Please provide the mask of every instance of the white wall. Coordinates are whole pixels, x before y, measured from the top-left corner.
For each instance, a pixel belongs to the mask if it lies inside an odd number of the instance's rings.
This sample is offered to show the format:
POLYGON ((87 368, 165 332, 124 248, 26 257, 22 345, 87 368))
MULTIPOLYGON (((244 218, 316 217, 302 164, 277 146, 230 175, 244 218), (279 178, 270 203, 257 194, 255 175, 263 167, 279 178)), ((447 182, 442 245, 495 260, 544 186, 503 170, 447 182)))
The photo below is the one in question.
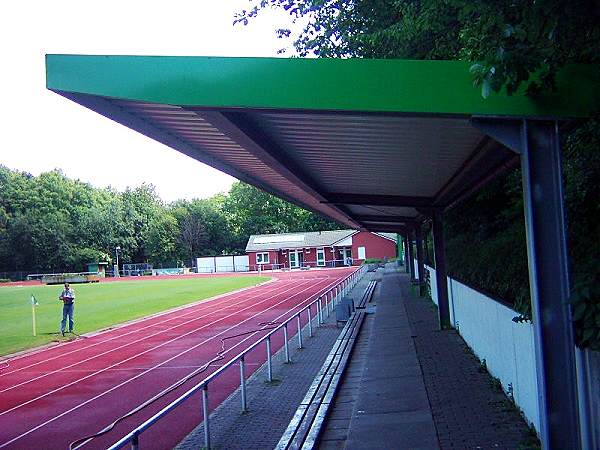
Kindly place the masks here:
POLYGON ((238 255, 234 256, 234 263, 235 271, 238 272, 249 271, 249 256, 247 255, 238 255))
POLYGON ((202 258, 197 258, 197 263, 196 265, 198 274, 199 273, 211 273, 215 272, 214 258, 212 257, 200 257, 202 258))
POLYGON ((198 273, 230 272, 244 272, 249 271, 249 257, 246 255, 237 255, 235 256, 227 256, 207 257, 197 258, 197 269, 198 273))
MULTIPOLYGON (((500 380, 505 391, 512 385, 515 402, 522 410, 526 418, 539 431, 539 418, 533 332, 532 323, 515 323, 511 319, 519 314, 502 304, 448 277, 448 292, 451 322, 480 360, 485 359, 489 372, 500 380)), ((437 304, 437 295, 435 270, 426 266, 430 274, 432 300, 437 304)))
POLYGON ((215 264, 216 272, 231 272, 234 270, 234 266, 233 257, 231 256, 220 256, 215 258, 215 264))

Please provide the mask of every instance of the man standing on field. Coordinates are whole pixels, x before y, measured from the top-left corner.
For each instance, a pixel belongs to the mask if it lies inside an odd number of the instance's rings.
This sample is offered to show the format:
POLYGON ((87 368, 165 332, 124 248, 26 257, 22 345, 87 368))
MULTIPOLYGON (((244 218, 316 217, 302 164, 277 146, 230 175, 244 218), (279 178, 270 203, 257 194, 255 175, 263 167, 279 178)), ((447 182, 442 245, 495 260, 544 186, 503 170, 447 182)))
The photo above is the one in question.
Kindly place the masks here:
POLYGON ((61 333, 64 337, 66 328, 67 316, 69 320, 69 332, 73 332, 74 322, 73 318, 74 312, 74 308, 75 294, 74 290, 70 287, 69 283, 65 283, 64 288, 60 294, 59 299, 63 301, 63 315, 62 320, 60 326, 61 333))

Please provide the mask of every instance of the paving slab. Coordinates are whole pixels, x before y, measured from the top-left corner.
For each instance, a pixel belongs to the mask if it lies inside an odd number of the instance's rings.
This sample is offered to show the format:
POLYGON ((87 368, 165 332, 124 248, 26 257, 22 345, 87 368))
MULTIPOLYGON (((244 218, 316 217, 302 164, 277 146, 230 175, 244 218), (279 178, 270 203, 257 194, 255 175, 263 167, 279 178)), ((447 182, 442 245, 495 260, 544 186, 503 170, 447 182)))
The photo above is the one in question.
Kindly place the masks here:
MULTIPOLYGON (((282 348, 273 359, 273 375, 277 383, 265 383, 266 367, 259 368, 247 381, 247 389, 249 412, 242 414, 240 410, 241 394, 239 389, 212 412, 210 418, 211 450, 254 450, 271 449, 278 443, 333 346, 342 329, 335 324, 335 314, 330 314, 322 327, 316 327, 316 320, 313 325, 314 336, 309 338, 307 329, 303 329, 303 339, 304 349, 297 349, 297 336, 290 336, 291 364, 285 364, 284 352, 282 348)), ((204 447, 204 429, 201 424, 179 444, 176 450, 197 450, 204 447)), ((341 410, 338 418, 331 421, 333 428, 338 424, 338 429, 347 430, 352 410, 341 410)), ((368 274, 357 285, 349 295, 358 297, 362 295, 373 274, 368 274)), ((351 399, 356 396, 356 386, 346 387, 346 398, 351 399)), ((343 435, 346 431, 341 431, 336 435, 343 435)))
POLYGON ((386 271, 383 275, 379 288, 375 293, 373 300, 377 305, 368 343, 367 361, 363 370, 363 376, 350 424, 346 447, 350 449, 384 449, 431 450, 440 448, 419 363, 412 339, 412 332, 403 303, 399 297, 398 285, 391 281, 397 276, 395 271, 386 271))

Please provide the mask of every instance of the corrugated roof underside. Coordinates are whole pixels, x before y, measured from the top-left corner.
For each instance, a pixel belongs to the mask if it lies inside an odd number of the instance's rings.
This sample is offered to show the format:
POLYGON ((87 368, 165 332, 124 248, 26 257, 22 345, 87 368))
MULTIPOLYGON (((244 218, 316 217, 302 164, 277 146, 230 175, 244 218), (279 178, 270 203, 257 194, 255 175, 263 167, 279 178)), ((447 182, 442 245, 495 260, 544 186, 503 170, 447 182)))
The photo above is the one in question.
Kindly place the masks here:
POLYGON ((158 130, 176 137, 201 152, 230 166, 256 180, 260 186, 266 186, 306 205, 314 210, 322 211, 326 214, 339 220, 345 222, 346 218, 334 210, 323 204, 276 172, 229 137, 224 134, 202 117, 201 112, 191 111, 178 106, 146 103, 112 99, 112 103, 143 120, 158 130))
POLYGON ((315 173, 327 192, 350 192, 360 194, 417 196, 434 196, 456 172, 484 136, 465 119, 453 118, 437 118, 334 114, 280 113, 261 112, 253 114, 256 121, 298 165, 310 173, 315 173))

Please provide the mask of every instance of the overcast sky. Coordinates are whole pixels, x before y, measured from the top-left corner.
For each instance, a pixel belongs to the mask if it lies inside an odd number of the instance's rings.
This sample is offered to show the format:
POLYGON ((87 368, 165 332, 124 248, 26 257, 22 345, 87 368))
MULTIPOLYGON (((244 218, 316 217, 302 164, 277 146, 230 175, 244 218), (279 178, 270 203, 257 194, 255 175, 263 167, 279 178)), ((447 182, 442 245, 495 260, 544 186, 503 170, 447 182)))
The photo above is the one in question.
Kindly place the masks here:
POLYGON ((53 0, 49 1, 18 0, 1 2, 0 11, 0 44, 2 63, 0 74, 2 104, 0 110, 0 164, 36 175, 58 167, 68 176, 102 187, 110 185, 120 190, 146 182, 154 184, 162 198, 167 201, 183 198, 204 198, 229 189, 234 179, 103 117, 45 89, 45 72, 44 57, 46 53, 168 55, 241 56, 277 56, 275 52, 285 44, 274 36, 276 28, 289 24, 290 20, 284 11, 268 11, 247 26, 233 25, 233 13, 248 5, 247 0, 105 0, 101 2, 53 0))

